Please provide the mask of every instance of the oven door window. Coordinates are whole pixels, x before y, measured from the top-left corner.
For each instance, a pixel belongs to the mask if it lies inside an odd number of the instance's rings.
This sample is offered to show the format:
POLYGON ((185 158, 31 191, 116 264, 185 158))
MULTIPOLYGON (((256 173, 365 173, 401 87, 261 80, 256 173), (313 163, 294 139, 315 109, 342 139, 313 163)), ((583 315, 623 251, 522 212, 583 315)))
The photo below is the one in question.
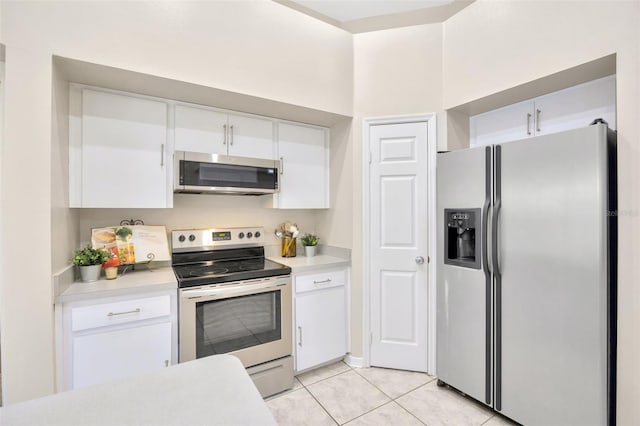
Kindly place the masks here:
POLYGON ((259 167, 197 162, 189 161, 181 161, 181 184, 189 186, 220 187, 254 188, 274 190, 277 189, 277 169, 259 167))
POLYGON ((210 355, 227 353, 275 341, 281 340, 282 335, 281 324, 281 292, 278 290, 269 292, 210 301, 196 303, 196 358, 202 358, 210 355))

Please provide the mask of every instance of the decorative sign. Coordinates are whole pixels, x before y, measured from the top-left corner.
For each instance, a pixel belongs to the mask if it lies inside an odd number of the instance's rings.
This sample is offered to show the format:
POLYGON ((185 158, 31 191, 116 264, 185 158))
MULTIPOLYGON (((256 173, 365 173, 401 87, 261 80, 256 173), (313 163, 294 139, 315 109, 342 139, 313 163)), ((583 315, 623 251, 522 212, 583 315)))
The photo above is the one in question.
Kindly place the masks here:
POLYGON ((168 261, 171 259, 169 251, 166 228, 162 226, 132 225, 127 225, 123 226, 118 226, 92 229, 91 240, 93 248, 102 248, 111 253, 112 259, 106 262, 107 266, 117 266, 123 264, 143 263, 153 261, 168 261))

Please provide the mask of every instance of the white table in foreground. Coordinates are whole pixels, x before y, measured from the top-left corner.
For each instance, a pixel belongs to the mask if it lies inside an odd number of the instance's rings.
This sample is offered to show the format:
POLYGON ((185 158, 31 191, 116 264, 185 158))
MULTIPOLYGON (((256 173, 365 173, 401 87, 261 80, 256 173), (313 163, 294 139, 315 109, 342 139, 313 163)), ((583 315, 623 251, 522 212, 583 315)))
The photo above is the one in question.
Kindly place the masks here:
POLYGON ((5 425, 170 425, 276 425, 275 421, 240 361, 231 355, 216 355, 176 365, 157 372, 126 380, 107 383, 14 404, 0 409, 0 424, 5 425))

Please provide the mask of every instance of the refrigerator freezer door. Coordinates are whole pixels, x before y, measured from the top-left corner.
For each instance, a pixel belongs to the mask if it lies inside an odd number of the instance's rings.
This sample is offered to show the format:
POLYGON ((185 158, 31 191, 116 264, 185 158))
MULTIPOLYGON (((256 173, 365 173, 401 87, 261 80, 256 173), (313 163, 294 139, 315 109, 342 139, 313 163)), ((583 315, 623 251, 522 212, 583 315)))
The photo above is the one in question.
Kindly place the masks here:
POLYGON ((438 378, 448 384, 481 401, 491 404, 491 282, 487 264, 486 238, 491 194, 491 169, 492 147, 482 147, 437 155, 437 228, 438 232, 437 279, 437 337, 436 368, 438 378))
POLYGON ((502 286, 495 293, 501 293, 501 304, 496 306, 496 311, 501 314, 501 321, 496 324, 496 358, 502 361, 496 368, 496 394, 502 395, 495 403, 502 413, 520 423, 528 425, 606 425, 607 420, 607 154, 606 125, 595 126, 501 145, 501 164, 495 164, 501 175, 501 209, 498 222, 499 271, 502 277, 502 286))

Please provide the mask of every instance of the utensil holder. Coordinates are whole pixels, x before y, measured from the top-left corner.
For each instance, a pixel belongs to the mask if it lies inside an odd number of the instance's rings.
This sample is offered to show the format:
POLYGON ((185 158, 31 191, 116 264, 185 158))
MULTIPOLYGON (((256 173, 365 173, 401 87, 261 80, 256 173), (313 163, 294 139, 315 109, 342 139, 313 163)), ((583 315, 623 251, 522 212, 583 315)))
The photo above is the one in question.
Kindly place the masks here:
POLYGON ((296 238, 287 237, 283 237, 285 238, 282 238, 282 243, 281 256, 284 257, 296 257, 296 238))

